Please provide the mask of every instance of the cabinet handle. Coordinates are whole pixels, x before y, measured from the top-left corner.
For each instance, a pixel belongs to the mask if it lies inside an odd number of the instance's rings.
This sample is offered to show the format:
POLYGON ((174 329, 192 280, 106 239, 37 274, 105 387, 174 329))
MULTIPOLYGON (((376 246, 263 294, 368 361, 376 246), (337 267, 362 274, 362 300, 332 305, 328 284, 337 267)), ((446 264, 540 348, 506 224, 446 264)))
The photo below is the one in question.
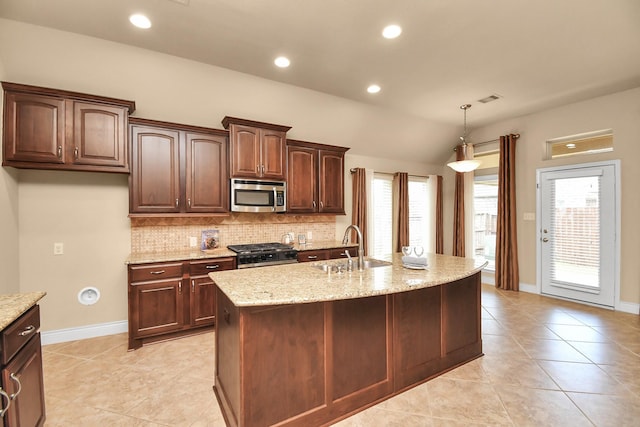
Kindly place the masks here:
POLYGON ((57 157, 61 159, 62 157, 62 147, 60 144, 57 148, 57 157))
POLYGON ((320 209, 323 209, 324 205, 323 207, 323 202, 321 201, 319 202, 320 206, 320 209))
POLYGON ((195 293, 195 280, 193 280, 191 281, 192 293, 195 293))
POLYGON ((208 265, 204 268, 209 269, 215 269, 219 268, 219 264, 215 264, 217 265, 208 265))
POLYGON ((150 274, 157 275, 164 274, 165 272, 165 270, 160 270, 158 271, 151 271, 150 274))
POLYGON ((191 201, 190 197, 187 201, 187 204, 190 209, 191 207, 191 201))
POLYGON ((79 150, 78 147, 75 147, 74 150, 74 155, 75 159, 78 159, 78 154, 79 150))
POLYGON ((11 400, 15 400, 16 397, 20 394, 21 390, 21 384, 19 378, 14 374, 16 373, 11 373, 10 376, 11 379, 18 384, 18 391, 15 393, 13 393, 9 396, 11 400))
POLYGON ((315 255, 311 255, 313 256, 307 256, 307 258, 311 260, 312 259, 316 259, 319 257, 315 255))
POLYGON ((182 282, 179 282, 178 286, 179 294, 182 294, 182 282))
POLYGON ((180 199, 176 198, 175 203, 175 207, 178 207, 179 205, 179 200, 180 199))
POLYGON ((315 210, 317 204, 316 203, 315 199, 313 202, 312 200, 312 206, 315 210))
POLYGON ((263 165, 265 164, 261 165, 261 175, 264 176, 265 170, 265 166, 263 165))
MULTIPOLYGON (((0 389, 0 396, 4 397, 7 401, 7 406, 2 409, 0 409, 0 418, 3 418, 5 413, 6 413, 11 405, 11 400, 8 394, 1 388, 0 389)), ((1 405, 0 408, 2 408, 1 405)))
POLYGON ((29 335, 35 331, 36 329, 34 325, 29 325, 22 331, 17 334, 22 337, 29 335))

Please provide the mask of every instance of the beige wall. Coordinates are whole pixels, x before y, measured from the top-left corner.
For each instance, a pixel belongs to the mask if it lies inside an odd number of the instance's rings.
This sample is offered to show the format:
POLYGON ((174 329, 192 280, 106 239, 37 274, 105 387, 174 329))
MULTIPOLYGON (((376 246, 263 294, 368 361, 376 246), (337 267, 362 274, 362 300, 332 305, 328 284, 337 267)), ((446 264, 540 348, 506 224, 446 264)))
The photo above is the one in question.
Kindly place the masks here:
POLYGON ((640 168, 635 164, 640 155, 640 88, 592 99, 503 122, 472 131, 472 141, 490 140, 504 134, 519 132, 521 136, 517 143, 516 158, 517 163, 516 184, 517 189, 518 243, 521 283, 535 285, 537 280, 536 267, 536 221, 523 221, 524 212, 536 212, 536 170, 541 168, 614 159, 621 159, 621 275, 620 298, 623 302, 640 303, 640 293, 640 224, 637 218, 640 207, 640 192, 637 187, 640 182, 640 168), (545 141, 554 138, 603 129, 613 129, 614 139, 614 152, 544 161, 545 141))

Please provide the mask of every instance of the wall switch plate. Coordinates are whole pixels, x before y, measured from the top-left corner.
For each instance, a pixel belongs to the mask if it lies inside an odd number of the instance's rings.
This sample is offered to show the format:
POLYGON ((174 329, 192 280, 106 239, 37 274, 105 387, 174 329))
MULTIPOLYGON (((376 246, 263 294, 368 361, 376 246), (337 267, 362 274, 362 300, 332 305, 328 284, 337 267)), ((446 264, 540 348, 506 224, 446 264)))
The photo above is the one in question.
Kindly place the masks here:
POLYGON ((313 235, 312 231, 307 231, 307 237, 306 235, 307 241, 309 241, 313 240, 313 235))
POLYGON ((63 255, 64 253, 64 247, 63 243, 59 242, 55 242, 57 243, 54 243, 53 254, 56 255, 63 255))
POLYGON ((197 237, 195 237, 191 236, 190 238, 189 236, 189 246, 192 247, 197 247, 198 243, 197 241, 197 237))
POLYGON ((535 213, 531 212, 525 212, 524 215, 524 220, 527 221, 535 221, 535 213))

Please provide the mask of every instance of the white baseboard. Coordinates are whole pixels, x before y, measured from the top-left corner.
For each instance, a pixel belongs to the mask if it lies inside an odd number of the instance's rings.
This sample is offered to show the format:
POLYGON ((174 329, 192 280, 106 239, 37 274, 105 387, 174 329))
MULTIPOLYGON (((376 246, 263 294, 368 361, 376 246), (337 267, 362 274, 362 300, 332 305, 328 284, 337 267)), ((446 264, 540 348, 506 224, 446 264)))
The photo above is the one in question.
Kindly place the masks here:
POLYGON ((482 271, 481 276, 481 283, 495 286, 495 274, 482 271))
POLYGON ((533 285, 520 282, 519 285, 519 290, 524 292, 536 294, 539 294, 539 292, 536 285, 533 285))
POLYGON ((615 310, 618 311, 634 314, 639 314, 640 312, 640 304, 621 301, 616 305, 615 310))
POLYGON ((46 345, 91 338, 122 333, 126 333, 128 330, 128 322, 124 319, 123 321, 119 321, 76 327, 50 331, 41 332, 41 337, 42 345, 46 345))

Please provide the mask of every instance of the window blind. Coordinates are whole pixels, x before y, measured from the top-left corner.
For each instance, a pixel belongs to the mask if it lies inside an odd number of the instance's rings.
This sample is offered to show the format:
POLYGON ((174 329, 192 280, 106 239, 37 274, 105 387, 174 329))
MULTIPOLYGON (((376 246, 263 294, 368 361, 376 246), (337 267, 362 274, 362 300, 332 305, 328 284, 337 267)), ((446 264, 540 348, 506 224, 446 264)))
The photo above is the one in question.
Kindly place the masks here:
POLYGON ((392 236, 393 232, 392 227, 393 216, 392 209, 393 204, 392 195, 392 176, 380 174, 375 174, 373 182, 373 205, 374 209, 373 216, 374 227, 373 232, 373 257, 387 255, 393 253, 392 242, 392 236))

